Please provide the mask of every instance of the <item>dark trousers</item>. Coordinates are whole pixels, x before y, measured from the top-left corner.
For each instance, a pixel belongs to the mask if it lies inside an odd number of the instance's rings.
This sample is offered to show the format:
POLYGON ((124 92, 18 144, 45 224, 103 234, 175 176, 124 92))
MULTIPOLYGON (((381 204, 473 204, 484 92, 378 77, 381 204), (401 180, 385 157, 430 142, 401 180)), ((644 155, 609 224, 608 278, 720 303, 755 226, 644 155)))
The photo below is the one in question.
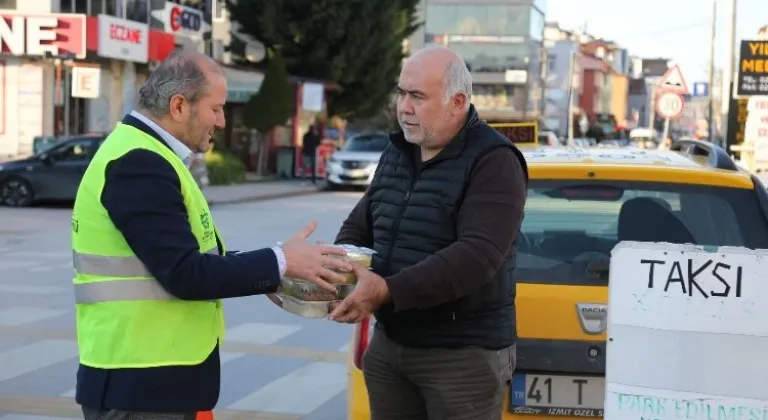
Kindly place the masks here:
POLYGON ((118 410, 103 410, 86 407, 82 407, 84 418, 84 420, 195 420, 196 416, 196 413, 157 413, 137 412, 118 410))
POLYGON ((449 349, 419 349, 402 346, 389 339, 380 328, 376 328, 371 342, 363 357, 363 368, 365 381, 368 392, 372 420, 500 420, 502 416, 502 407, 515 364, 516 354, 514 345, 500 351, 477 348, 449 349))

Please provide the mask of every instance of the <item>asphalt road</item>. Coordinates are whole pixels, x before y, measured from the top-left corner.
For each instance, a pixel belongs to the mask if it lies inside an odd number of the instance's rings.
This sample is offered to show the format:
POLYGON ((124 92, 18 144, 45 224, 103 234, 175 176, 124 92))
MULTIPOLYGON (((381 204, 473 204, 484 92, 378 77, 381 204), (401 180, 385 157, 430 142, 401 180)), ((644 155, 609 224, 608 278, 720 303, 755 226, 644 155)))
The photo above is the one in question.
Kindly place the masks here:
MULTIPOLYGON (((74 332, 74 308, 71 287, 72 270, 69 228, 71 209, 64 208, 0 209, 0 420, 39 420, 66 417, 75 418, 80 414, 73 400, 77 362, 77 350, 74 332)), ((346 419, 346 356, 353 328, 325 320, 304 319, 282 311, 262 296, 228 300, 225 304, 228 332, 223 348, 222 391, 218 406, 222 418, 286 420, 335 420, 346 419)), ((331 242, 341 222, 360 196, 356 193, 324 193, 315 195, 246 204, 219 206, 212 209, 214 218, 230 249, 243 250, 265 247, 290 237, 312 218, 320 223, 313 239, 331 242)))

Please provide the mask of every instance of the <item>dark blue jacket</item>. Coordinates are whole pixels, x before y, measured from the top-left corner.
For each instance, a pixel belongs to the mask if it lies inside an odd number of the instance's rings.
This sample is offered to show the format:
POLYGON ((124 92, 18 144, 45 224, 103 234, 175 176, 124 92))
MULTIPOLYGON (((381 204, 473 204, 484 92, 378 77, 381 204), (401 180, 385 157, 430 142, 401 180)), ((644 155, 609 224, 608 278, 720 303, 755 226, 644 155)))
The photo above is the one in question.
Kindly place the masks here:
MULTIPOLYGON (((187 300, 205 300, 246 296, 275 292, 279 283, 279 270, 276 258, 271 249, 234 253, 229 253, 225 256, 203 255, 189 225, 178 176, 169 163, 158 154, 145 150, 133 150, 106 167, 106 182, 100 198, 112 221, 140 260, 169 293, 187 300)), ((218 346, 202 364, 194 366, 124 369, 98 369, 80 365, 78 370, 76 400, 81 405, 93 408, 151 412, 192 412, 212 409, 217 404, 220 388, 220 357, 218 346)), ((122 121, 150 135, 169 148, 159 135, 138 119, 129 115, 122 121)))

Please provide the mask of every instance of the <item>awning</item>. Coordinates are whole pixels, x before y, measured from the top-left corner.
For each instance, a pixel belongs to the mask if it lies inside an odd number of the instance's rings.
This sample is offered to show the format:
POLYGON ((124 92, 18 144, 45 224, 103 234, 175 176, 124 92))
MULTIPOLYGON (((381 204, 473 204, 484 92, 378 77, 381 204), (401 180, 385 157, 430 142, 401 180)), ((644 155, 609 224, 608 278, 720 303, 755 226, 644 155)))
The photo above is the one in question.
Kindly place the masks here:
POLYGON ((223 67, 224 73, 227 80, 228 89, 227 98, 227 103, 245 103, 249 100, 251 96, 255 94, 259 91, 264 78, 264 74, 258 71, 250 71, 240 70, 228 67, 223 67))

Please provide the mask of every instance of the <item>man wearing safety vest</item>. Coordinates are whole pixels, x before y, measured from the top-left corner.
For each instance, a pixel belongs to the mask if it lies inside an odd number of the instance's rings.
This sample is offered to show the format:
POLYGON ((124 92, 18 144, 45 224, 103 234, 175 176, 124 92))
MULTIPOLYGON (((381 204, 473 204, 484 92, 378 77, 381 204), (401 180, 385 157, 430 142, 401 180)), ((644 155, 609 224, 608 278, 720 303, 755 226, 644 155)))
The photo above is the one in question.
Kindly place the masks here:
POLYGON ((226 79, 220 67, 212 59, 195 52, 181 52, 170 57, 153 72, 139 91, 138 110, 126 115, 100 147, 82 179, 75 202, 72 221, 72 240, 79 354, 76 401, 82 406, 85 420, 182 419, 211 418, 220 390, 220 347, 225 331, 221 299, 275 293, 282 275, 309 280, 329 290, 336 290, 323 280, 340 277, 328 268, 352 269, 348 264, 329 254, 344 254, 335 247, 307 243, 307 238, 316 228, 314 223, 278 247, 235 253, 227 251, 204 197, 187 167, 192 153, 208 151, 213 133, 225 126, 224 110, 227 94, 226 79))

